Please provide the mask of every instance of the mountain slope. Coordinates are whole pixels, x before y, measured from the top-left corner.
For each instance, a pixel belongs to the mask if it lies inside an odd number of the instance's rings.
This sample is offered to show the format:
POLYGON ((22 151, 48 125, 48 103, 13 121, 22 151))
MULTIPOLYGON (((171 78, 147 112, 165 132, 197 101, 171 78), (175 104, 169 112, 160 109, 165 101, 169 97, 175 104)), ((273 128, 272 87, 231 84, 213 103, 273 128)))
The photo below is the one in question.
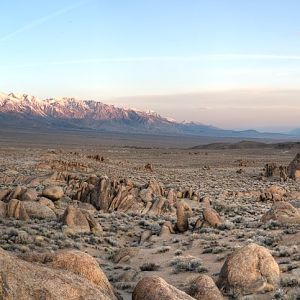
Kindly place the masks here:
POLYGON ((260 133, 254 130, 246 131, 239 131, 223 130, 215 127, 192 122, 188 123, 180 123, 170 119, 163 117, 156 113, 139 111, 132 109, 125 109, 90 100, 80 100, 73 98, 66 98, 41 100, 33 96, 25 94, 8 94, 0 93, 0 126, 39 128, 66 129, 86 129, 113 132, 111 131, 130 133, 186 135, 226 137, 253 137, 251 138, 263 137, 283 138, 284 135, 264 133, 260 133))

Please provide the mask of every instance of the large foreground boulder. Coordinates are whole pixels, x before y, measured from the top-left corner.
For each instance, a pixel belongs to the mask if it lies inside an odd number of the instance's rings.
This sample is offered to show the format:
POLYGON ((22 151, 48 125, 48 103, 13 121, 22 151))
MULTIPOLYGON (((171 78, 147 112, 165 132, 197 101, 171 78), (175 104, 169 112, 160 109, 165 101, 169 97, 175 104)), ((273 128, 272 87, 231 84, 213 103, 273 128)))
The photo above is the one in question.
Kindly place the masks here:
POLYGON ((227 294, 237 296, 258 293, 262 293, 274 290, 276 287, 280 279, 280 270, 277 263, 270 253, 268 249, 253 243, 242 248, 235 250, 232 254, 228 256, 221 270, 217 284, 219 288, 227 294))
POLYGON ((271 220, 275 220, 283 224, 300 224, 300 213, 299 209, 295 208, 294 206, 287 202, 279 201, 281 202, 275 202, 272 206, 270 210, 265 213, 262 217, 261 221, 263 222, 267 222, 271 220))
POLYGON ((110 296, 113 300, 115 296, 111 285, 108 280, 106 276, 100 268, 96 260, 91 256, 87 254, 80 251, 74 250, 66 250, 62 251, 58 251, 53 255, 48 263, 51 267, 70 271, 78 275, 87 279, 101 289, 104 289, 109 296, 110 296))
POLYGON ((132 296, 132 300, 191 300, 195 299, 171 285, 161 278, 157 276, 152 276, 150 277, 145 277, 138 282, 133 292, 132 296))
POLYGON ((65 300, 74 299, 97 300, 107 300, 116 299, 108 282, 107 279, 100 269, 100 268, 92 264, 91 271, 96 276, 89 278, 88 271, 91 265, 91 259, 77 255, 75 259, 71 254, 64 257, 70 261, 67 263, 61 263, 61 259, 57 259, 55 264, 53 261, 53 267, 35 263, 24 261, 5 251, 0 248, 0 299, 15 299, 22 300, 53 299, 65 300), (99 274, 103 275, 103 280, 94 280, 99 274), (86 270, 88 272, 82 271, 77 271, 80 269, 86 270))

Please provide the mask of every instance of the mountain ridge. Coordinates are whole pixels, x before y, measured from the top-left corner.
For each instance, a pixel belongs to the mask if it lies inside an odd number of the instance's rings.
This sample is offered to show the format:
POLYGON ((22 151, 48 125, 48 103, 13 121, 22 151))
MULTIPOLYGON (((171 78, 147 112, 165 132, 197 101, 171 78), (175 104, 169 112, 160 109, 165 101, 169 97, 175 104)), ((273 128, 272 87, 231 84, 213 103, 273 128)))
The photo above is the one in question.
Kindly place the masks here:
POLYGON ((206 125, 198 122, 178 122, 152 111, 142 111, 134 109, 129 109, 121 108, 98 101, 90 100, 80 100, 72 97, 50 98, 42 100, 32 95, 11 93, 10 94, 0 93, 0 124, 4 126, 14 126, 18 125, 37 128, 41 127, 54 128, 58 130, 63 128, 86 129, 104 131, 109 131, 131 133, 184 135, 207 136, 230 137, 269 138, 283 138, 286 136, 282 134, 263 133, 253 130, 238 131, 221 129, 210 125, 206 125))

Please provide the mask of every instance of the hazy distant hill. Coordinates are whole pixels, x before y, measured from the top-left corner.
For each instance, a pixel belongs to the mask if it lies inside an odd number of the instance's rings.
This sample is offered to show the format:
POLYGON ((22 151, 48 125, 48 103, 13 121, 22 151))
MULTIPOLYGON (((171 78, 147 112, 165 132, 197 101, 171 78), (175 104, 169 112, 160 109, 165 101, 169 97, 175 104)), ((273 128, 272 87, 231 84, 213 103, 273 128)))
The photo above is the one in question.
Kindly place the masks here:
POLYGON ((234 149, 280 149, 285 150, 296 149, 300 149, 300 142, 295 142, 273 143, 266 143, 254 141, 239 141, 241 142, 233 143, 221 143, 223 142, 212 143, 204 145, 200 145, 192 147, 191 149, 223 150, 234 149))
POLYGON ((147 112, 130 109, 119 108, 112 105, 108 105, 101 102, 90 100, 80 100, 73 98, 66 98, 41 100, 33 96, 25 94, 8 94, 0 93, 0 125, 5 127, 40 128, 45 128, 58 130, 63 129, 77 130, 84 129, 111 132, 138 133, 146 134, 183 135, 222 137, 255 138, 285 138, 285 135, 273 133, 261 133, 254 130, 239 131, 225 130, 195 122, 184 122, 180 123, 160 115, 154 112, 147 112))

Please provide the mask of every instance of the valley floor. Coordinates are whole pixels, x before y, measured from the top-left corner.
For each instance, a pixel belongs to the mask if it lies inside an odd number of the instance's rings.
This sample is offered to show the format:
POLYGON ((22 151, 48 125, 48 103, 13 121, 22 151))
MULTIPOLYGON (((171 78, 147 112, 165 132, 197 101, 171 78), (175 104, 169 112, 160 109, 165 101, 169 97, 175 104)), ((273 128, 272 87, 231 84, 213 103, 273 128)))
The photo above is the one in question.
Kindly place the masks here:
MULTIPOLYGON (((260 295, 249 295, 247 299, 272 299, 277 295, 278 299, 300 299, 300 225, 281 225, 270 223, 264 224, 260 221, 263 214, 271 208, 272 201, 259 201, 260 192, 273 184, 283 187, 288 193, 300 190, 299 184, 292 180, 281 182, 277 179, 259 178, 265 164, 274 162, 280 165, 288 165, 295 155, 295 151, 267 150, 188 150, 172 148, 144 149, 125 147, 118 145, 112 146, 83 144, 79 146, 80 141, 74 140, 74 144, 58 147, 53 143, 39 148, 37 139, 34 144, 18 143, 6 143, 2 140, 0 144, 0 190, 13 189, 19 186, 28 187, 34 178, 44 178, 56 171, 74 173, 80 178, 87 178, 92 175, 100 176, 107 175, 111 180, 130 179, 134 184, 143 185, 154 179, 168 189, 197 191, 198 198, 185 200, 193 210, 193 216, 189 219, 190 229, 184 233, 177 233, 162 237, 158 236, 162 225, 166 221, 176 222, 176 214, 144 215, 133 211, 123 212, 110 212, 92 211, 93 215, 103 228, 103 235, 77 234, 71 236, 63 234, 63 228, 59 220, 31 219, 25 222, 13 219, 1 219, 0 246, 6 250, 21 255, 34 251, 55 251, 61 249, 75 248, 88 253, 94 256, 112 284, 125 299, 129 299, 136 284, 142 277, 156 274, 181 290, 185 290, 191 281, 201 273, 207 274, 216 280, 226 257, 236 248, 253 242, 270 249, 282 272, 280 287, 275 291, 260 295), (202 214, 203 204, 198 200, 203 197, 209 197, 213 206, 227 224, 223 229, 205 228, 193 231, 193 225, 202 214), (195 269, 184 266, 183 259, 194 259, 197 265, 195 269), (147 230, 152 232, 152 237, 141 244, 140 239, 142 233, 147 230), (126 259, 116 260, 115 254, 127 247, 126 259), (21 242, 15 239, 21 231, 27 233, 28 238, 21 242), (147 163, 153 164, 153 171, 144 168, 147 163), (98 154, 104 160, 95 159, 98 154)), ((60 205, 72 202, 71 196, 66 193, 60 205)), ((300 199, 287 198, 296 207, 300 207, 300 199)), ((44 188, 43 183, 37 183, 34 187, 38 193, 44 188)), ((66 188, 67 182, 57 181, 55 184, 66 188)))

